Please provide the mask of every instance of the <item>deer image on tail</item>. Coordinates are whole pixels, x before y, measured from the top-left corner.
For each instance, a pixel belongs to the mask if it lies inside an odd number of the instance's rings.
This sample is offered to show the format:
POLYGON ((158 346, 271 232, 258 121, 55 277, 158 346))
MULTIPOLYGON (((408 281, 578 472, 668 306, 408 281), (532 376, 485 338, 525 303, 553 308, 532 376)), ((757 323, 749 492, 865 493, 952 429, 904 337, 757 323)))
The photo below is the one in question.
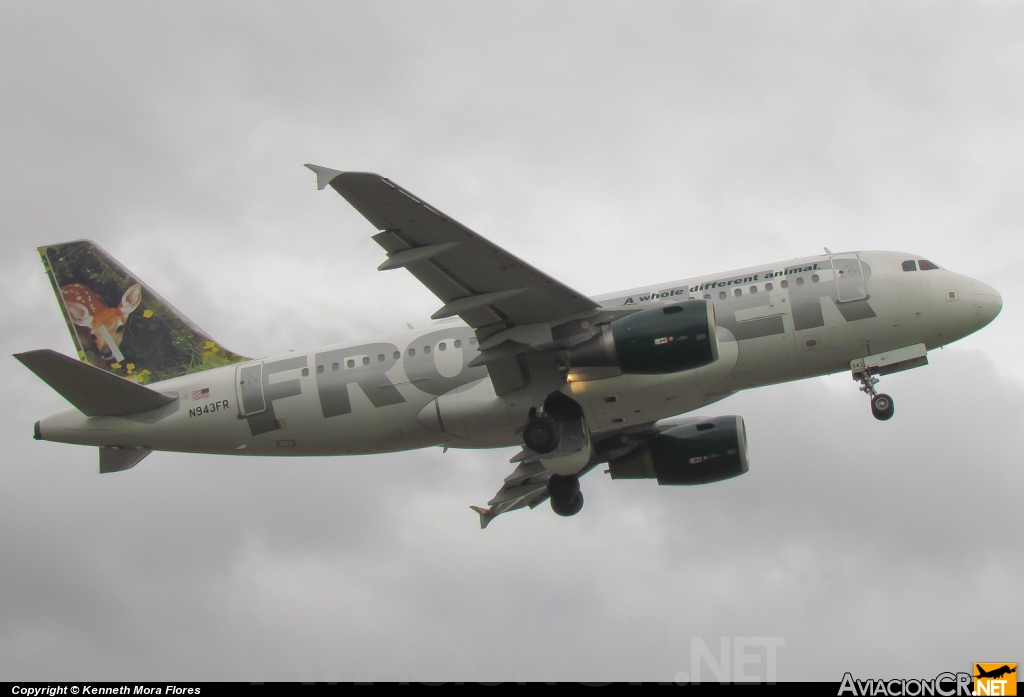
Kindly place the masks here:
POLYGON ((142 287, 138 284, 133 285, 126 290, 116 308, 111 308, 88 286, 78 283, 73 283, 61 287, 61 293, 69 316, 77 327, 82 328, 79 332, 83 350, 93 349, 104 363, 102 367, 107 368, 111 362, 123 362, 124 357, 119 348, 123 339, 127 318, 142 302, 142 287))

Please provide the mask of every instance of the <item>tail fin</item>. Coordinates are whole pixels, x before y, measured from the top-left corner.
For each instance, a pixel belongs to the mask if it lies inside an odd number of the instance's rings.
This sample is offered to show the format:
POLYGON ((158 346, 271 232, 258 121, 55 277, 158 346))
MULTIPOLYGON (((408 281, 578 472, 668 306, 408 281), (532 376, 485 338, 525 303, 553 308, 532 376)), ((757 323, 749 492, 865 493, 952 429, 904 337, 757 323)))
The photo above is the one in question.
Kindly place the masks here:
POLYGON ((163 380, 249 359, 225 349, 93 242, 81 240, 38 248, 45 268, 53 287, 80 359, 94 366, 141 384, 163 380))

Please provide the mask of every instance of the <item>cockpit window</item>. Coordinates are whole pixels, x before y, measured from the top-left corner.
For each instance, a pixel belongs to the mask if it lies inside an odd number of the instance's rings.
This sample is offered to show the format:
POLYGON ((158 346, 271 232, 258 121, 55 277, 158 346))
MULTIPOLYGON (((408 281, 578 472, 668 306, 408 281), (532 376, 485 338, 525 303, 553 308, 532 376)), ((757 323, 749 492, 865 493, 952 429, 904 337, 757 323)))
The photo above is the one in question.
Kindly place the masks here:
POLYGON ((903 271, 915 271, 917 270, 916 266, 916 262, 913 260, 907 260, 902 263, 902 267, 903 271))
POLYGON ((933 263, 927 260, 919 260, 919 267, 921 271, 928 270, 936 270, 940 268, 933 263))

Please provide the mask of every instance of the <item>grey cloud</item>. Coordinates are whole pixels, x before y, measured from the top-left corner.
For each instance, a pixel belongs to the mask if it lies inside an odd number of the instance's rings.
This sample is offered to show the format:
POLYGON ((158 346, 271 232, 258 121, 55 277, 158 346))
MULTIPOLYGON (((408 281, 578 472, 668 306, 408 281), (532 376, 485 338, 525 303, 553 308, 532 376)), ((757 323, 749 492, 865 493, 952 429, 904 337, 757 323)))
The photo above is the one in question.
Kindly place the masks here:
POLYGON ((65 404, 11 359, 0 362, 8 396, 1 427, 8 448, 0 469, 0 675, 7 679, 670 679, 689 668, 689 637, 784 636, 779 678, 836 680, 847 669, 862 675, 923 677, 1012 651, 1023 639, 1008 619, 1020 614, 1022 583, 1019 516, 1022 380, 1019 364, 1021 123, 1022 11, 1014 5, 662 3, 522 3, 506 6, 454 3, 175 4, 155 8, 115 3, 57 9, 10 5, 0 11, 3 254, 4 350, 71 347, 32 248, 62 239, 93 237, 227 346, 255 355, 369 336, 424 322, 438 302, 403 272, 375 273, 381 255, 368 224, 330 192, 317 192, 303 162, 382 172, 508 249, 584 292, 602 292, 831 249, 905 248, 992 283, 1004 294, 1005 310, 990 328, 933 356, 931 366, 883 380, 898 407, 895 420, 878 424, 846 375, 756 390, 706 409, 747 418, 753 461, 750 474, 715 486, 675 489, 587 475, 584 513, 564 521, 545 509, 509 514, 481 533, 467 505, 486 502, 507 472, 509 452, 424 451, 384 456, 277 461, 155 454, 129 473, 98 478, 93 450, 31 441, 31 423, 65 404))

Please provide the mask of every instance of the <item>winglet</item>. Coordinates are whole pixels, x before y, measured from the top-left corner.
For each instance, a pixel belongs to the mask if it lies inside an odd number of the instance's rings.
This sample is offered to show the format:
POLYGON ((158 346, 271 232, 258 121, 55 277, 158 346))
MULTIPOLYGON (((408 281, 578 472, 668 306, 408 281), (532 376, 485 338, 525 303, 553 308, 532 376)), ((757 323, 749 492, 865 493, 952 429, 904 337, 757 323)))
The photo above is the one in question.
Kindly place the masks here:
POLYGON ((331 180, 343 172, 340 171, 308 163, 304 166, 317 174, 317 186, 318 190, 322 190, 327 187, 331 180))
POLYGON ((480 523, 481 529, 485 529, 489 523, 496 516, 487 509, 477 506, 470 506, 470 508, 478 514, 480 518, 480 523))

